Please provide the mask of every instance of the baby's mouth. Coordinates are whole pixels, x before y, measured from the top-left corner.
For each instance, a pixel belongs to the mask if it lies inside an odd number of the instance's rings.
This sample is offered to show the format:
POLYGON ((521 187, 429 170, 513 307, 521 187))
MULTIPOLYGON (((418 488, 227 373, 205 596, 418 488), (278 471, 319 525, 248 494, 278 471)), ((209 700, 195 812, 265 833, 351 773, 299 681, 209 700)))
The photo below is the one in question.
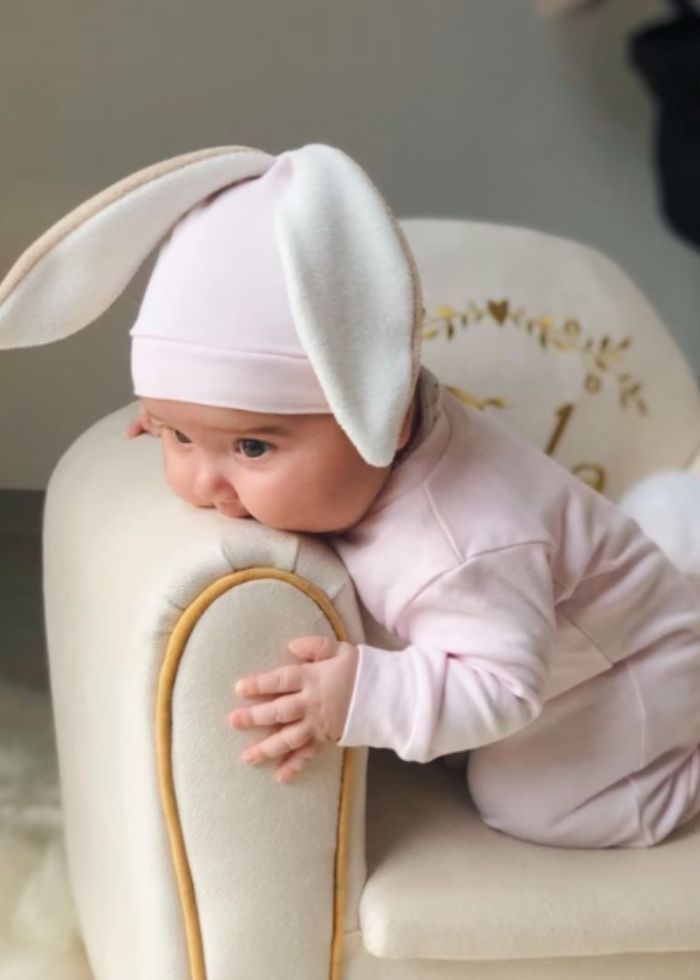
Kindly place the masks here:
POLYGON ((226 516, 229 516, 243 519, 252 517, 247 511, 241 509, 239 504, 235 502, 220 501, 215 504, 215 509, 226 516))

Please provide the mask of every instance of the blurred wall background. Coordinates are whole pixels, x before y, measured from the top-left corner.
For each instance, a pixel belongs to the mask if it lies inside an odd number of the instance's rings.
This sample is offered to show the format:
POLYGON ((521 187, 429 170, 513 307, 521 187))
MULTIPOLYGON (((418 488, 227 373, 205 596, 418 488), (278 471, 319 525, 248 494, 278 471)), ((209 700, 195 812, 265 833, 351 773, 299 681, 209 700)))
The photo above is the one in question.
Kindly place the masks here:
MULTIPOLYGON (((107 185, 148 164, 193 149, 239 142, 276 152, 314 140, 340 145, 364 165, 400 215, 462 216, 537 227, 596 246, 614 258, 645 290, 700 374, 700 258, 664 227, 656 208, 651 159, 651 108, 640 82, 627 66, 623 44, 630 31, 665 11, 655 0, 611 0, 592 12, 552 23, 537 18, 528 0, 201 0, 197 4, 183 0, 3 0, 0 40, 0 264, 3 274, 23 249, 65 213, 107 185)), ((146 266, 98 326, 51 347, 0 354, 0 488, 43 488, 54 463, 71 441, 93 421, 130 400, 127 333, 148 275, 146 266)))

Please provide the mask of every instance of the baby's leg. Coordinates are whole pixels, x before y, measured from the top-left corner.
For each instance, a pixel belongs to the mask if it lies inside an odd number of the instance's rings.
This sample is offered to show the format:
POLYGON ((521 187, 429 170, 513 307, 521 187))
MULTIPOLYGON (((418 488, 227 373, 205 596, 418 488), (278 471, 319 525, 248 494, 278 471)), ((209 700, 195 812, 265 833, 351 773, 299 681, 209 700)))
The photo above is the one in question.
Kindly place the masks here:
POLYGON ((471 751, 467 771, 471 795, 486 824, 517 838, 549 845, 582 848, 650 846, 666 837, 673 829, 700 812, 700 712, 695 714, 694 695, 674 702, 674 691, 657 690, 657 698, 666 699, 667 720, 649 706, 658 672, 654 664, 641 657, 615 667, 547 703, 537 721, 505 740, 471 751))

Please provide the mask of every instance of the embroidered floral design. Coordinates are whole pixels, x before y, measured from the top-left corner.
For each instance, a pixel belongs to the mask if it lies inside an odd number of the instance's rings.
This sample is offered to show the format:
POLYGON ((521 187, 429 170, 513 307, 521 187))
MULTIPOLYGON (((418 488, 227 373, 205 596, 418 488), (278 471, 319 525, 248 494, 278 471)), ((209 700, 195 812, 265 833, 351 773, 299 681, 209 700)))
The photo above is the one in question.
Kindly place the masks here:
MULTIPOLYGON (((471 301, 463 311, 447 305, 438 306, 424 318, 423 340, 429 340, 444 334, 449 342, 458 332, 488 317, 500 327, 510 323, 534 338, 545 351, 551 349, 564 353, 575 352, 582 358, 586 372, 583 387, 587 393, 598 394, 607 376, 612 377, 617 383, 620 406, 624 409, 632 406, 643 416, 648 414, 647 405, 641 394, 642 386, 624 366, 625 351, 632 345, 629 336, 616 343, 607 335, 596 337, 585 334, 578 319, 571 317, 558 324, 549 316, 529 316, 523 307, 514 307, 507 298, 499 301, 489 300, 484 307, 471 301)), ((597 491, 604 492, 608 477, 603 467, 593 463, 584 463, 573 467, 572 472, 597 491)), ((573 403, 561 406, 556 412, 557 423, 544 451, 552 457, 577 406, 573 403)), ((507 403, 501 398, 480 399, 459 387, 448 385, 448 390, 467 405, 480 410, 490 406, 505 408, 507 403)))
POLYGON ((635 407, 642 416, 649 412, 641 393, 642 384, 624 369, 624 354, 631 344, 630 336, 616 342, 606 335, 602 337, 586 336, 578 319, 569 318, 559 325, 550 316, 529 316, 523 307, 513 307, 508 299, 497 301, 489 300, 484 307, 471 301, 463 311, 443 304, 425 315, 423 340, 429 340, 443 334, 451 341, 457 332, 488 317, 500 327, 510 323, 537 340, 544 350, 553 349, 564 353, 575 352, 582 358, 586 372, 584 387, 588 393, 600 392, 606 376, 611 376, 617 383, 621 408, 635 407))
POLYGON ((493 398, 479 399, 463 389, 455 386, 446 386, 448 391, 464 403, 472 407, 481 411, 490 406, 501 408, 506 408, 506 402, 500 398, 493 398))

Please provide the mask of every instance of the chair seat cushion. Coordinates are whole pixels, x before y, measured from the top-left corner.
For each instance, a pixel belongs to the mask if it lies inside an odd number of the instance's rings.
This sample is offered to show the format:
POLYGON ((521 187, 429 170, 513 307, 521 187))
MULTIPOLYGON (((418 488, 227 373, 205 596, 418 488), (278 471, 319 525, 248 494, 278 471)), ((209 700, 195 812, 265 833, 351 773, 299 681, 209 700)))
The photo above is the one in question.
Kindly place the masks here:
POLYGON ((700 820, 695 820, 654 848, 592 851, 552 848, 518 841, 484 826, 469 799, 464 772, 447 768, 439 759, 428 764, 406 763, 386 749, 370 751, 367 811, 367 879, 359 907, 363 941, 369 953, 382 958, 469 960, 568 957, 641 952, 700 951, 700 820))

